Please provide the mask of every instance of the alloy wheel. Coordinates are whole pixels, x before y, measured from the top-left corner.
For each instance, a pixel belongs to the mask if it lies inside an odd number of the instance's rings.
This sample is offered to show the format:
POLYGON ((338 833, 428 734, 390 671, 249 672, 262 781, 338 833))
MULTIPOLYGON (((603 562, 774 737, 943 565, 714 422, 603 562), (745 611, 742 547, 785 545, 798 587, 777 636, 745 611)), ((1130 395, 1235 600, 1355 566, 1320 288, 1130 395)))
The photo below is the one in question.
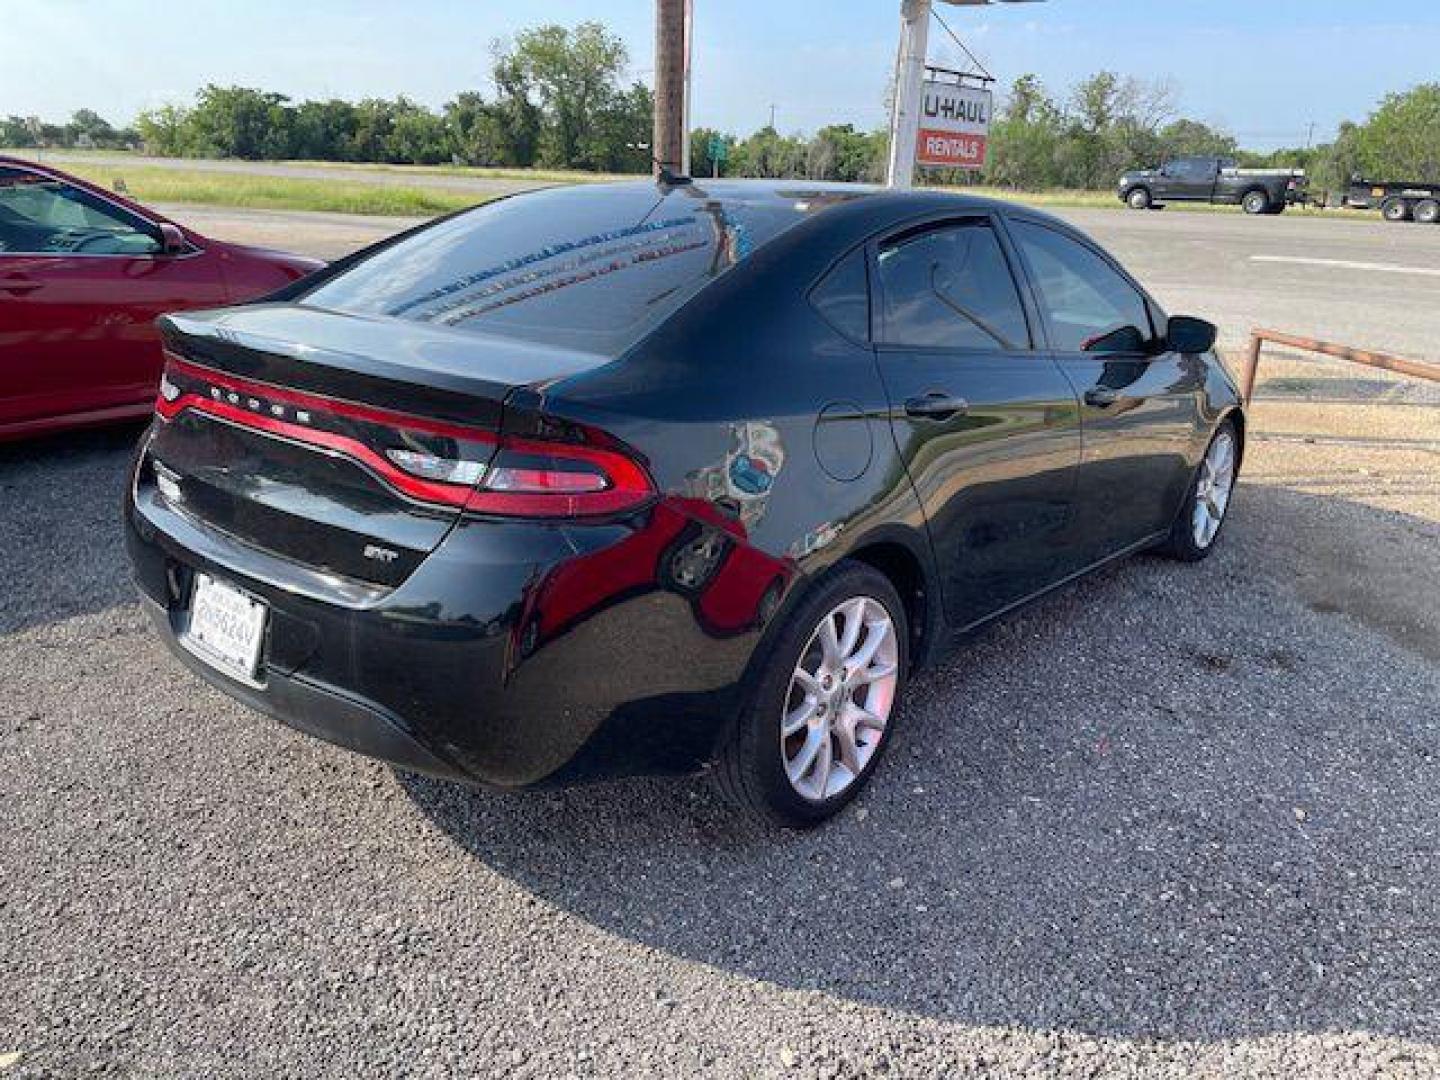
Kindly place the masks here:
POLYGON ((1223 430, 1214 440, 1205 456, 1197 482, 1192 520, 1193 539, 1198 548, 1205 549, 1213 543, 1223 521, 1233 491, 1236 461, 1234 435, 1228 430, 1223 430))
POLYGON ((844 792, 859 779, 884 738, 895 699, 899 673, 899 650, 894 622, 884 605, 875 599, 863 596, 850 598, 832 609, 815 628, 792 674, 781 719, 780 748, 784 770, 794 790, 807 801, 821 802, 844 792))

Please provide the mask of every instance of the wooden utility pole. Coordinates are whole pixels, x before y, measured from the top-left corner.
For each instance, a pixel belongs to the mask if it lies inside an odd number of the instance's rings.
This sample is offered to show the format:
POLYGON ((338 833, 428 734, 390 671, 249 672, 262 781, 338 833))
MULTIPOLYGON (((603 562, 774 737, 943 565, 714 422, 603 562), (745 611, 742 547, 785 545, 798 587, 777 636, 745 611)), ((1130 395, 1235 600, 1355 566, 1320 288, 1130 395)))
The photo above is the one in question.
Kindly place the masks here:
POLYGON ((687 35, 686 0, 656 0, 655 71, 653 155, 657 174, 662 166, 674 174, 683 174, 686 161, 685 144, 688 135, 686 131, 687 35))

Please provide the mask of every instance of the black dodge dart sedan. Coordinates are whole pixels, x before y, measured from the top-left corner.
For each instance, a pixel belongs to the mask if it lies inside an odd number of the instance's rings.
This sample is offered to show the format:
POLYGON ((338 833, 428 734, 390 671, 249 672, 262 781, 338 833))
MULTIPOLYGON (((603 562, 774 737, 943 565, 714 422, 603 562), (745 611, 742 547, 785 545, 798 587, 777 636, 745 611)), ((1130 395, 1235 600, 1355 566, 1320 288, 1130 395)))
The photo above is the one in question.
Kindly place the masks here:
POLYGON ((1214 326, 1165 313, 1111 257, 1072 227, 1036 211, 970 197, 789 182, 639 183, 551 189, 501 200, 430 224, 338 263, 261 303, 162 319, 167 364, 127 500, 127 538, 137 583, 166 641, 204 679, 291 726, 412 771, 511 789, 632 773, 709 769, 742 809, 790 826, 832 816, 868 780, 892 735, 909 675, 951 641, 1084 572, 1141 549, 1199 561, 1218 541, 1242 453, 1246 422, 1235 386, 1213 353, 1214 326))

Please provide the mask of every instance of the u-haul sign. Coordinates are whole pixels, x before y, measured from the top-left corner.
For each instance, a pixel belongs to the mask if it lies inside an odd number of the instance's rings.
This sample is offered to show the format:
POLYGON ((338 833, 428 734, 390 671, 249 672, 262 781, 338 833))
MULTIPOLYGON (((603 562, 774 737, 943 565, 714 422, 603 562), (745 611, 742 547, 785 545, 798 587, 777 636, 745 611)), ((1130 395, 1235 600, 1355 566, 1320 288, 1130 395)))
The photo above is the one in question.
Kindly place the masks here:
POLYGON ((919 165, 967 168, 980 168, 985 161, 993 97, 989 89, 926 80, 923 87, 916 159, 919 165))

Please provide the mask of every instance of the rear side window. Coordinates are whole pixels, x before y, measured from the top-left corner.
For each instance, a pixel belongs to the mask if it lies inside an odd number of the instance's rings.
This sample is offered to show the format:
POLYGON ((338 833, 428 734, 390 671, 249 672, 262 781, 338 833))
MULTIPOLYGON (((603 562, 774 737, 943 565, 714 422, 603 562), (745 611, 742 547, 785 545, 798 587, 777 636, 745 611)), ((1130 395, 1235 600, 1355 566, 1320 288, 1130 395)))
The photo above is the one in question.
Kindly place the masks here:
POLYGON ((878 275, 883 308, 881 340, 889 345, 987 351, 1029 349, 1030 340, 1024 312, 1011 272, 993 229, 986 219, 974 219, 943 224, 914 231, 881 243, 878 255, 878 275))
POLYGON ((1064 351, 1114 351, 1113 342, 1128 339, 1138 347, 1152 340, 1153 333, 1144 296, 1095 251, 1051 228, 1031 222, 1020 220, 1011 222, 1014 236, 1030 267, 1038 302, 1048 321, 1053 348, 1064 351))
POLYGON ((868 341, 870 315, 868 282, 865 251, 861 248, 842 259, 811 292, 810 299, 813 306, 831 326, 843 335, 857 342, 868 341))
POLYGON ((712 281, 805 217, 844 199, 841 195, 819 199, 801 189, 709 196, 697 186, 664 193, 647 184, 559 188, 502 199, 441 222, 380 251, 298 298, 299 303, 357 314, 392 317, 609 354, 622 352, 712 281))

